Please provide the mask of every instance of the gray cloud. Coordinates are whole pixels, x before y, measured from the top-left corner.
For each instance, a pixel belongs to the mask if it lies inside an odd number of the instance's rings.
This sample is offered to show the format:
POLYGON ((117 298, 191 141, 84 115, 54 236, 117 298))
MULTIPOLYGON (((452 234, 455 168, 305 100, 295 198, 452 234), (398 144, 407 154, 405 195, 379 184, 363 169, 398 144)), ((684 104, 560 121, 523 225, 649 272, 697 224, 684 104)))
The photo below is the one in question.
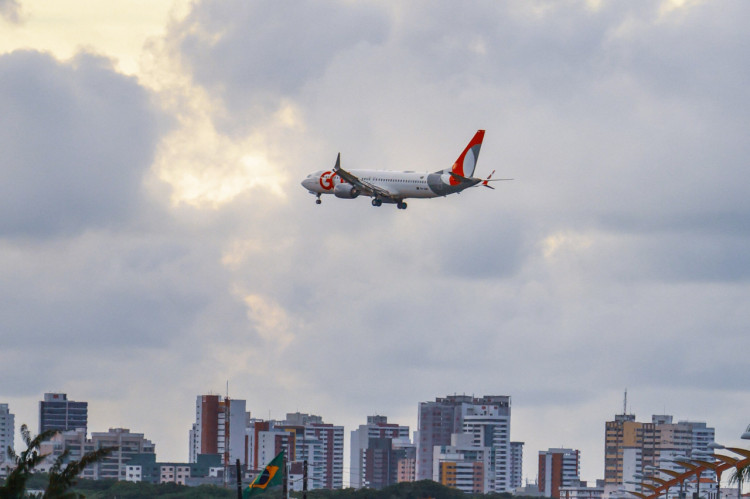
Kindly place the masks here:
POLYGON ((12 23, 17 24, 21 22, 21 6, 18 0, 0 0, 0 16, 8 22, 12 23))
POLYGON ((51 234, 77 232, 90 227, 104 227, 123 222, 139 203, 144 178, 153 159, 160 128, 160 117, 147 92, 133 79, 114 73, 107 60, 82 53, 70 64, 61 64, 48 55, 28 50, 0 56, 0 125, 4 131, 0 136, 0 143, 3 153, 0 164, 4 179, 0 189, 0 209, 4 215, 0 221, 0 234, 42 237, 51 234))
POLYGON ((233 124, 241 114, 245 122, 262 123, 262 113, 276 110, 282 98, 296 94, 306 85, 320 77, 341 51, 349 51, 352 46, 380 43, 386 35, 387 23, 380 9, 363 4, 350 5, 345 8, 335 1, 280 4, 272 1, 250 3, 234 1, 230 2, 199 2, 186 19, 173 28, 174 40, 180 55, 192 72, 196 82, 208 88, 214 96, 221 97, 225 105, 232 108, 230 115, 233 124))

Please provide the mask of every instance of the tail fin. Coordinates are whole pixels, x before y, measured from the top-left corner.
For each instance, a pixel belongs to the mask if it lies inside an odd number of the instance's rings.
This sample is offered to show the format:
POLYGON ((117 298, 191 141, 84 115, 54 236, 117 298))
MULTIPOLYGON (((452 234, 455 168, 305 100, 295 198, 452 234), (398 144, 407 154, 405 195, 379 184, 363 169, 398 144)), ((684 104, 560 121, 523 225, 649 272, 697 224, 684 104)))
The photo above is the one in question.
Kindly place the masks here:
MULTIPOLYGON (((449 172, 461 177, 468 178, 473 176, 476 164, 484 136, 486 130, 478 130, 451 168, 449 172)), ((450 181, 451 185, 458 185, 460 182, 452 175, 450 181)))

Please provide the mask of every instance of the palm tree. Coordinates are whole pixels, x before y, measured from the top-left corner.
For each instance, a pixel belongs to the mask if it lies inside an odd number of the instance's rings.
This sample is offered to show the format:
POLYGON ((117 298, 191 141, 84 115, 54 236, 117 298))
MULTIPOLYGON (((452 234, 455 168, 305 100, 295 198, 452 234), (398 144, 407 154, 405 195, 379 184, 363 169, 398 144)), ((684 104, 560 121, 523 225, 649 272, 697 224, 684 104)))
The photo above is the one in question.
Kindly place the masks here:
POLYGON ((107 447, 87 453, 78 461, 70 461, 63 470, 62 466, 70 451, 67 449, 56 459, 49 473, 49 482, 42 499, 74 499, 83 498, 83 495, 73 492, 67 490, 74 485, 74 479, 83 471, 85 467, 98 461, 105 457, 115 449, 115 447, 107 447))
POLYGON ((8 448, 8 455, 11 461, 15 462, 15 467, 11 473, 7 477, 4 485, 0 487, 0 497, 15 498, 22 498, 25 493, 26 483, 33 470, 47 456, 39 453, 39 448, 42 442, 52 437, 56 432, 51 430, 43 432, 32 439, 29 430, 25 424, 21 426, 21 435, 27 447, 27 449, 18 456, 10 446, 8 448))
POLYGON ((738 489, 741 493, 743 483, 750 481, 750 460, 745 459, 746 463, 738 468, 735 468, 734 472, 730 478, 729 483, 731 484, 738 483, 738 489))
MULTIPOLYGON (((8 455, 15 464, 15 468, 8 476, 5 482, 0 488, 0 498, 17 499, 25 497, 26 483, 34 468, 42 462, 48 455, 40 453, 41 444, 55 435, 58 431, 52 430, 43 432, 32 439, 28 427, 24 423, 21 427, 21 433, 27 449, 19 455, 16 455, 12 448, 8 447, 8 455)), ((79 494, 67 491, 74 483, 74 479, 85 467, 100 460, 113 451, 116 447, 108 447, 87 453, 78 461, 70 461, 63 469, 63 464, 70 452, 66 449, 55 461, 49 473, 49 482, 43 498, 48 499, 62 499, 84 497, 79 494)))

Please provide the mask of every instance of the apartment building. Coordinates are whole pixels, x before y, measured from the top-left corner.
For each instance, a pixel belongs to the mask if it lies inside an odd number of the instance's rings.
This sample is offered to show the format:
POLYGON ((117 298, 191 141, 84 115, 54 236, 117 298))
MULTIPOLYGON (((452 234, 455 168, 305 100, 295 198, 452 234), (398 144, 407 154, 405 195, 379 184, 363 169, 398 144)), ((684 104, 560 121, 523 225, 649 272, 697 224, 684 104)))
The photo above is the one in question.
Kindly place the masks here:
POLYGON ((198 454, 221 454, 224 465, 233 465, 238 458, 243 466, 248 464, 249 460, 246 430, 248 417, 245 400, 224 398, 218 395, 200 395, 196 397, 195 422, 189 432, 189 462, 196 463, 198 454))
POLYGON ((88 421, 88 403, 68 400, 66 393, 44 393, 44 400, 39 402, 39 434, 49 430, 60 431, 68 431, 80 428, 87 430, 88 421))
POLYGON ((580 453, 578 450, 562 448, 552 448, 545 451, 539 451, 538 484, 539 490, 545 497, 560 498, 560 487, 571 487, 580 483, 580 453))
POLYGON ((0 405, 0 479, 8 475, 11 462, 8 453, 8 448, 14 449, 15 418, 14 414, 10 413, 8 404, 4 403, 0 405))
POLYGON ((367 423, 359 426, 357 430, 351 431, 350 448, 350 487, 357 489, 364 487, 379 489, 392 484, 398 483, 399 479, 407 479, 415 463, 400 460, 414 459, 415 451, 409 452, 408 448, 413 447, 409 439, 410 427, 387 422, 387 416, 376 415, 367 417, 367 423))
MULTIPOLYGON (((508 492, 513 488, 511 485, 510 404, 510 396, 492 396, 476 397, 464 395, 453 395, 427 402, 420 403, 418 417, 417 456, 416 472, 417 480, 428 479, 440 481, 436 467, 436 449, 453 446, 451 442, 454 434, 465 434, 470 436, 468 441, 472 447, 489 449, 486 453, 476 453, 488 461, 482 465, 484 476, 484 493, 499 492, 508 492)), ((462 445, 468 440, 461 438, 462 445)), ((473 455, 468 451, 464 456, 473 455)))

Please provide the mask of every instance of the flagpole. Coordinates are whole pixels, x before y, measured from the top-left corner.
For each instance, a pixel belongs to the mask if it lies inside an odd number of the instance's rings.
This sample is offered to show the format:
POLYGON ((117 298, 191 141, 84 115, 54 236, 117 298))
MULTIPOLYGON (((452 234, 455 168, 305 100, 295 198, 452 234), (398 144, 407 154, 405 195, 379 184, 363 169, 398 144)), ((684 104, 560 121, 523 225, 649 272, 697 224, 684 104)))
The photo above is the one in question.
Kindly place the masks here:
POLYGON ((284 453, 283 458, 283 463, 282 468, 283 472, 282 479, 283 483, 282 492, 282 499, 288 499, 288 477, 287 462, 286 453, 284 453))
POLYGON ((242 477, 240 460, 239 457, 236 461, 237 483, 237 499, 242 499, 242 477))

